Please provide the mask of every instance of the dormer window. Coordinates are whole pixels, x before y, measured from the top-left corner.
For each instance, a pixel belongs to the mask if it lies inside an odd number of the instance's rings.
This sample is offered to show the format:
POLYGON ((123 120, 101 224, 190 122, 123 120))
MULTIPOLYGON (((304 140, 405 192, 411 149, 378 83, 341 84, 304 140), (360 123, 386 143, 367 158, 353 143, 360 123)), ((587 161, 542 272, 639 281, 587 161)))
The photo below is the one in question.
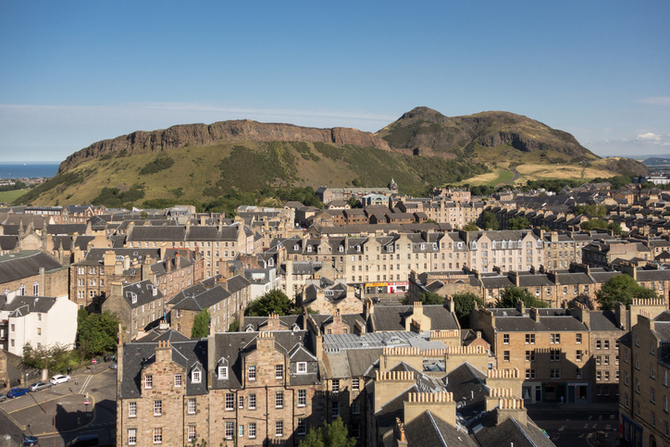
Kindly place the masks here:
POLYGON ((426 246, 425 244, 421 244, 420 247, 421 250, 425 250, 426 246))
POLYGON ((306 374, 307 372, 307 362, 298 362, 297 365, 297 373, 300 374, 306 374))
POLYGON ((191 382, 194 383, 201 383, 201 373, 200 369, 194 369, 191 374, 191 382))
POLYGON ((393 245, 389 245, 387 248, 388 253, 389 252, 393 252, 394 251, 394 247, 393 245))
POLYGON ((298 251, 299 249, 299 245, 295 244, 297 245, 294 245, 293 249, 295 250, 293 251, 298 251))
POLYGON ((131 297, 131 302, 132 304, 136 304, 137 302, 137 294, 133 292, 128 292, 130 299, 131 297))
POLYGON ((339 252, 344 252, 344 248, 343 246, 339 246, 339 252))
POLYGON ((361 246, 359 245, 356 246, 356 251, 359 252, 361 252, 361 246))
POLYGON ((463 247, 463 243, 462 242, 458 242, 457 244, 457 248, 460 249, 464 248, 463 247))
POLYGON ((270 258, 268 261, 268 266, 273 266, 274 264, 273 258, 270 258))
POLYGON ((433 243, 432 246, 434 250, 437 250, 438 249, 438 245, 437 243, 433 243))
POLYGON ((228 367, 226 366, 219 366, 218 369, 218 379, 221 380, 227 380, 228 378, 228 367))
POLYGON ((312 252, 312 246, 308 246, 307 248, 307 252, 312 252))

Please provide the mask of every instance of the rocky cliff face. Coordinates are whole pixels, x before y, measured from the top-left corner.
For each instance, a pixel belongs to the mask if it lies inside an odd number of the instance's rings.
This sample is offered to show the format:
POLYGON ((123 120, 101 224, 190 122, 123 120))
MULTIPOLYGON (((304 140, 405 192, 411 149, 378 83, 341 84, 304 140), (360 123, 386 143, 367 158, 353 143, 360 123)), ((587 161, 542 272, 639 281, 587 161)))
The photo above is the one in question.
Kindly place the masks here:
POLYGON ((158 130, 150 132, 139 131, 112 139, 97 142, 69 156, 60 164, 59 173, 72 168, 88 159, 125 152, 131 154, 166 151, 191 145, 204 146, 236 141, 266 142, 271 141, 294 141, 348 144, 385 150, 390 150, 388 143, 371 133, 348 128, 323 129, 302 127, 288 124, 264 123, 248 120, 218 122, 208 125, 203 124, 177 125, 164 130, 158 130))

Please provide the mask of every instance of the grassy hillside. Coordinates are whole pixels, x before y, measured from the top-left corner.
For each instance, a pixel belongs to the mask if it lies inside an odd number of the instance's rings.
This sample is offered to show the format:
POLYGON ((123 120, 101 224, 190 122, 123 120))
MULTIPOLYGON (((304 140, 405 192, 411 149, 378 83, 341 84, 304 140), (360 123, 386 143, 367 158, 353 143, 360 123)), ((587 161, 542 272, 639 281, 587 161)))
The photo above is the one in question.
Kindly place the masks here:
POLYGON ((481 164, 434 157, 418 157, 367 147, 321 143, 287 142, 272 141, 267 143, 230 143, 213 146, 190 146, 161 153, 128 154, 123 152, 87 160, 74 168, 61 173, 18 199, 15 203, 49 205, 72 203, 105 203, 141 205, 144 201, 158 199, 178 199, 182 201, 203 201, 226 195, 233 191, 248 193, 286 187, 328 185, 332 187, 349 187, 356 178, 365 186, 385 186, 393 177, 403 193, 423 194, 429 186, 455 182, 486 172, 486 168, 481 164))

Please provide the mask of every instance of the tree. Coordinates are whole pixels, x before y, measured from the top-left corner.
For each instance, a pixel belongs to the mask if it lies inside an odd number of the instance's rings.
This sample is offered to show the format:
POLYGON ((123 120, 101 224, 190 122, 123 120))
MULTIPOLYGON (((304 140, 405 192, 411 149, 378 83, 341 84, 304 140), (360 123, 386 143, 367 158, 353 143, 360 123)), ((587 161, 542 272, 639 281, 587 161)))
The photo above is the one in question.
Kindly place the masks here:
POLYGON ((474 222, 470 222, 462 229, 465 231, 478 231, 479 229, 474 222))
POLYGON ((229 324, 228 332, 240 332, 240 326, 238 321, 236 320, 233 321, 233 322, 229 324))
POLYGON ((295 310, 295 303, 288 298, 285 293, 278 289, 273 289, 257 299, 250 302, 245 312, 245 315, 250 316, 267 316, 271 313, 275 313, 279 315, 290 315, 295 310))
POLYGON ((348 430, 341 418, 340 416, 330 424, 326 422, 322 428, 316 427, 312 427, 304 439, 299 443, 299 447, 354 447, 357 443, 356 439, 348 436, 348 430))
POLYGON ((483 213, 482 218, 482 222, 484 229, 489 230, 498 230, 499 227, 499 223, 495 214, 487 211, 483 213))
POLYGON ((474 310, 476 305, 484 305, 483 299, 479 296, 471 292, 456 293, 452 298, 454 302, 454 310, 458 319, 462 326, 469 323, 469 315, 474 310))
POLYGON ((359 202, 356 198, 352 196, 348 200, 348 202, 347 202, 351 209, 358 208, 360 207, 359 202))
POLYGON ((633 277, 625 274, 620 274, 611 278, 604 283, 601 288, 596 294, 596 298, 602 310, 610 310, 614 309, 615 303, 620 302, 626 305, 631 304, 633 298, 645 299, 652 298, 658 298, 655 290, 647 289, 639 285, 633 277))
MULTIPOLYGON (((422 304, 427 305, 440 305, 444 304, 444 298, 436 293, 432 292, 428 292, 424 291, 419 294, 417 298, 422 304)), ((408 293, 401 302, 406 305, 410 303, 408 293)))
POLYGON ((510 218, 508 228, 511 230, 518 230, 527 229, 530 225, 529 221, 524 217, 523 216, 519 216, 511 219, 510 218))
POLYGON ((94 356, 116 351, 119 320, 115 314, 106 311, 101 314, 94 313, 90 314, 84 309, 80 309, 78 313, 77 344, 83 358, 90 358, 94 356))
POLYGON ((207 308, 205 308, 199 313, 195 316, 192 328, 191 334, 191 338, 197 338, 208 337, 209 333, 210 315, 207 308))
POLYGON ((516 307, 519 301, 523 302, 525 307, 546 308, 548 304, 532 295, 527 289, 514 286, 504 288, 502 295, 495 301, 495 307, 500 308, 512 308, 516 307))

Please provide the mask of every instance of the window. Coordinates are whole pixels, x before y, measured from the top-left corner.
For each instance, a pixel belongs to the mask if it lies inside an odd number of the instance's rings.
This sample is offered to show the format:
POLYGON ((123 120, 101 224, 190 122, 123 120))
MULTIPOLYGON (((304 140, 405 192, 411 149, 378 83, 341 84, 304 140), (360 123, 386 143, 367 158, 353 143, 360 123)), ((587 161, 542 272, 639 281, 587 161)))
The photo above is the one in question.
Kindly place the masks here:
POLYGON ((581 362, 583 357, 583 354, 581 350, 577 350, 576 353, 576 361, 581 362))
POLYGON ((550 361, 560 361, 561 359, 561 351, 559 350, 550 350, 550 361))
POLYGON ((297 429, 297 434, 300 435, 305 435, 307 431, 306 428, 306 418, 298 418, 297 429))
POLYGON ((256 438, 256 423, 254 422, 252 422, 248 424, 248 437, 254 439, 252 438, 256 438))
POLYGON ((535 334, 525 334, 525 339, 526 344, 535 344, 535 334))
POLYGON ((354 390, 356 391, 360 390, 360 382, 359 378, 353 378, 352 381, 352 390, 354 390))
POLYGON ((339 401, 333 401, 331 404, 331 414, 332 418, 336 418, 339 416, 340 412, 340 405, 339 401))
POLYGON ((156 444, 161 444, 162 442, 162 428, 154 428, 153 431, 153 443, 156 444))
POLYGON ((607 350, 611 349, 610 348, 610 341, 608 340, 604 340, 603 343, 603 348, 607 350))
POLYGON ((535 370, 533 369, 526 369, 526 379, 535 379, 535 370))
POLYGON ((582 335, 581 333, 577 333, 576 336, 576 342, 577 344, 581 344, 582 342, 582 335))
POLYGON ((194 398, 189 398, 187 402, 187 410, 188 414, 195 414, 196 412, 197 405, 196 404, 196 399, 194 398))
POLYGON ((605 355, 603 359, 604 360, 604 364, 605 366, 609 366, 609 357, 610 359, 609 355, 605 355))
POLYGON ((602 361, 602 357, 600 356, 596 356, 596 365, 599 366, 601 365, 602 361))
POLYGON ((181 387, 182 385, 182 376, 181 374, 178 374, 174 375, 174 386, 177 387, 181 387))
POLYGON ((298 390, 298 405, 299 407, 303 407, 306 406, 306 390, 302 389, 298 390))
POLYGON ((360 424, 358 423, 352 423, 352 428, 351 432, 353 437, 357 440, 360 436, 360 424))
POLYGON ((655 412, 651 412, 650 416, 650 422, 653 428, 656 424, 655 413, 655 412))
POLYGON ((275 436, 278 437, 283 437, 284 433, 284 426, 283 421, 276 421, 275 424, 275 436))
POLYGON ((576 371, 576 377, 577 379, 581 379, 582 377, 582 368, 577 368, 576 371))
POLYGON ((560 379, 561 377, 561 370, 559 369, 551 369, 550 372, 550 378, 553 379, 560 379))
POLYGON ((37 282, 35 282, 33 288, 33 295, 35 296, 39 296, 39 283, 37 282))
POLYGON ((160 400, 155 400, 154 403, 154 416, 160 416, 162 413, 162 401, 160 400))
POLYGON ((651 387, 650 390, 650 401, 653 403, 655 403, 655 388, 651 387))
POLYGON ((510 351, 504 351, 503 353, 503 357, 505 362, 509 362, 510 360, 510 351))
POLYGON ((670 437, 670 426, 667 420, 665 421, 664 422, 664 433, 666 437, 670 437))
POLYGON ((196 427, 193 425, 189 425, 187 431, 187 438, 189 442, 195 441, 196 439, 196 427))
POLYGON ((248 369, 248 380, 251 381, 255 381, 256 379, 256 366, 249 366, 248 369))
POLYGON ((137 441, 137 430, 133 428, 134 429, 128 429, 128 445, 135 445, 137 441))
POLYGON ((526 361, 535 361, 535 351, 526 351, 526 361))
POLYGON ((300 374, 306 374, 307 372, 307 362, 298 362, 297 365, 297 373, 300 374))
POLYGON ((277 364, 279 365, 275 365, 275 378, 278 379, 283 379, 283 371, 284 365, 282 364, 277 364))
POLYGON ((664 410, 666 413, 670 411, 669 408, 669 401, 668 396, 664 396, 664 410))
POLYGON ((152 375, 147 375, 146 374, 144 383, 145 389, 151 389, 152 387, 152 375))
POLYGON ((550 343, 553 344, 560 344, 560 334, 550 334, 550 343))
POLYGON ((250 394, 248 398, 248 406, 250 410, 252 410, 256 409, 256 394, 250 394))
POLYGON ((228 367, 224 366, 219 366, 218 369, 218 379, 221 380, 227 380, 228 378, 228 367))
POLYGON ((333 393, 338 393, 340 389, 340 383, 339 379, 333 379, 332 382, 332 389, 331 389, 333 393))
POLYGON ((137 416, 137 403, 135 402, 129 402, 128 409, 128 416, 131 418, 133 418, 137 416))
POLYGON ((195 370, 193 371, 192 372, 192 383, 200 383, 201 381, 201 371, 199 370, 195 370))
POLYGON ((225 438, 228 439, 232 439, 234 435, 234 422, 226 422, 225 425, 225 438))
POLYGON ((275 395, 275 407, 278 408, 283 408, 284 400, 284 396, 283 392, 276 392, 275 395))
POLYGON ((510 340, 510 338, 509 334, 503 334, 503 343, 505 344, 509 344, 510 340))
POLYGON ((234 410, 234 394, 232 393, 226 393, 225 398, 225 409, 226 411, 230 411, 234 410))
POLYGON ((664 370, 663 385, 667 387, 668 385, 668 371, 666 370, 664 370))
POLYGON ((238 408, 243 409, 244 407, 244 396, 238 396, 238 408))
POLYGON ((356 400, 352 403, 351 410, 352 414, 356 415, 360 414, 360 400, 356 400))

